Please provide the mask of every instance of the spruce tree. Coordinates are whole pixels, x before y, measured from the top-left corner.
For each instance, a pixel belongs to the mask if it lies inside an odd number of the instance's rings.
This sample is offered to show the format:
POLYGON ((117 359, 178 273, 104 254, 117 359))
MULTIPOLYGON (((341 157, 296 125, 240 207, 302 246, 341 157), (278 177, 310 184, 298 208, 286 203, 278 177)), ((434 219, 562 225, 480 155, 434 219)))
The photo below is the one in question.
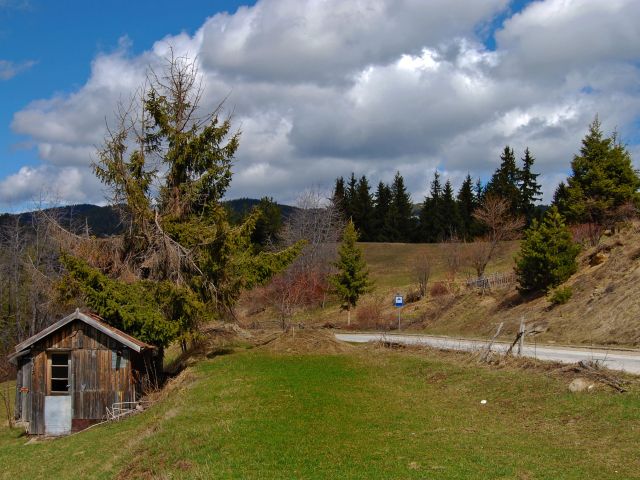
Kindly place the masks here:
POLYGON ((520 213, 525 219, 526 225, 530 225, 535 215, 536 208, 535 203, 541 199, 541 186, 537 182, 537 177, 540 175, 532 172, 532 167, 535 160, 527 146, 523 159, 523 166, 520 172, 519 184, 520 196, 520 213))
POLYGON ((348 219, 352 218, 354 213, 353 210, 353 204, 355 200, 357 188, 357 181, 354 173, 352 172, 345 192, 344 209, 345 218, 348 219))
POLYGON ((338 177, 335 184, 332 197, 332 202, 339 210, 344 216, 345 212, 345 202, 346 194, 344 178, 342 177, 338 177))
POLYGON ((606 224, 615 210, 628 202, 636 207, 640 205, 640 178, 637 171, 633 168, 631 157, 625 146, 621 144, 615 133, 610 137, 604 137, 598 117, 589 125, 589 131, 583 140, 580 154, 575 156, 571 164, 572 172, 566 183, 561 184, 554 196, 554 203, 569 222, 591 222, 606 224))
POLYGON ((367 266, 361 248, 356 244, 358 237, 353 221, 349 221, 345 228, 341 245, 338 252, 339 257, 337 262, 333 265, 339 270, 336 274, 331 277, 331 282, 338 296, 341 300, 348 313, 348 324, 350 324, 350 317, 351 309, 356 306, 358 299, 365 293, 370 290, 372 284, 369 279, 367 266))
POLYGON ((373 200, 370 191, 370 187, 367 178, 363 175, 357 183, 354 197, 351 203, 352 215, 353 221, 357 229, 361 241, 371 241, 373 228, 373 200))
POLYGON ((440 175, 438 171, 435 171, 433 180, 430 185, 429 196, 425 198, 421 208, 419 216, 420 224, 420 241, 425 242, 435 242, 440 241, 444 231, 444 221, 442 217, 442 186, 440 182, 440 175))
POLYGON ((501 155, 501 163, 494 173, 487 185, 484 194, 506 199, 509 202, 511 214, 516 216, 520 210, 520 192, 518 183, 521 177, 521 173, 517 166, 513 150, 507 145, 504 149, 501 155))
POLYGON ((476 205, 482 203, 482 201, 485 195, 485 188, 482 184, 480 178, 478 178, 474 186, 474 193, 476 201, 476 205))
POLYGON ((581 247, 573 241, 571 233, 566 226, 563 218, 554 205, 549 209, 540 223, 535 218, 526 232, 516 259, 516 272, 518 283, 518 290, 524 293, 546 291, 563 283, 578 269, 576 259, 581 247))
POLYGON ((395 176, 391 187, 392 193, 392 197, 391 208, 393 217, 392 220, 392 225, 394 240, 400 242, 408 242, 412 240, 414 233, 413 206, 409 195, 404 184, 404 180, 398 171, 395 176))
POLYGON ((469 173, 463 182, 457 195, 457 199, 461 225, 460 230, 460 236, 466 240, 470 240, 475 234, 477 230, 473 213, 477 206, 476 199, 473 188, 473 181, 471 176, 469 173))
POLYGON ((441 209, 441 217, 443 220, 443 236, 441 240, 448 240, 461 235, 461 223, 458 205, 454 197, 453 189, 450 180, 447 180, 443 189, 441 209))
POLYGON ((280 252, 255 252, 250 240, 260 213, 256 210, 239 225, 233 225, 221 201, 231 181, 233 160, 239 144, 240 133, 232 130, 231 119, 223 118, 219 109, 206 115, 198 111, 198 101, 201 97, 195 64, 184 58, 171 57, 164 72, 155 75, 140 96, 140 110, 126 110, 117 125, 110 129, 94 166, 96 175, 111 191, 113 204, 123 207, 124 222, 127 226, 123 233, 96 243, 92 238, 78 239, 69 247, 70 253, 62 258, 67 273, 58 287, 67 294, 79 296, 109 323, 126 331, 131 324, 145 325, 149 316, 164 319, 164 326, 178 322, 178 327, 148 340, 164 346, 176 335, 184 342, 197 330, 198 321, 213 316, 227 316, 242 291, 265 282, 288 265, 302 249, 301 243, 280 252))
POLYGON ((373 239, 378 242, 388 242, 392 241, 394 237, 393 232, 392 217, 391 213, 392 193, 390 187, 382 182, 379 182, 375 195, 375 199, 373 221, 373 239))
POLYGON ((263 197, 256 207, 259 213, 251 239, 253 243, 260 247, 264 247, 268 245, 273 245, 278 242, 278 236, 282 227, 282 217, 281 210, 279 206, 272 197, 263 197))

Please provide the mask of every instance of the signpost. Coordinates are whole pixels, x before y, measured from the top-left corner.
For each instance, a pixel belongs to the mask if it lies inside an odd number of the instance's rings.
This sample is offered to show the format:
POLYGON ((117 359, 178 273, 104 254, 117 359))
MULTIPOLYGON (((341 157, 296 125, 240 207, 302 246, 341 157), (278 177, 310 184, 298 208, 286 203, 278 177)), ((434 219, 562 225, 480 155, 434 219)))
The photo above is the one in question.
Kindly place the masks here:
POLYGON ((398 331, 400 331, 401 321, 401 309, 403 305, 403 297, 398 292, 395 297, 394 305, 398 308, 398 331))

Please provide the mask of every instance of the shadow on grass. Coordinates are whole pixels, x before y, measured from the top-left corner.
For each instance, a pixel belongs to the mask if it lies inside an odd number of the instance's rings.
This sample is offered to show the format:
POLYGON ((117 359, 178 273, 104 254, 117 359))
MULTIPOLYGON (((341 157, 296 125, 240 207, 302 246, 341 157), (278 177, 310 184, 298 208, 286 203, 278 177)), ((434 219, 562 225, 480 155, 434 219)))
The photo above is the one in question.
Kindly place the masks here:
POLYGON ((522 294, 516 291, 506 296, 496 305, 495 310, 497 311, 506 310, 511 308, 528 303, 544 296, 544 292, 539 292, 527 294, 522 294))
POLYGON ((211 359, 220 356, 228 355, 234 353, 235 350, 233 348, 225 347, 220 347, 209 352, 204 356, 208 359, 211 359))

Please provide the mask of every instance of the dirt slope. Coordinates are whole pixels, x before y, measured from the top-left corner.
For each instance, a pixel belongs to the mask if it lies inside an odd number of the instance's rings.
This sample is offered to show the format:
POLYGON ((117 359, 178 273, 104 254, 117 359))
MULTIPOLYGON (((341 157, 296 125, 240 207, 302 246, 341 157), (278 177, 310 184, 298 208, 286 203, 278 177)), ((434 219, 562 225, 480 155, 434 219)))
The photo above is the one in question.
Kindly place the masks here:
POLYGON ((638 225, 633 225, 614 235, 603 238, 599 246, 585 249, 580 256, 580 269, 566 284, 573 288, 573 296, 566 304, 553 307, 546 297, 522 299, 514 288, 484 294, 465 292, 455 297, 447 296, 428 300, 413 308, 418 312, 422 311, 423 320, 415 323, 412 328, 438 333, 483 336, 491 334, 500 322, 505 321, 505 336, 514 335, 522 317, 530 329, 540 332, 535 335, 540 341, 562 343, 640 346, 640 233, 638 225))

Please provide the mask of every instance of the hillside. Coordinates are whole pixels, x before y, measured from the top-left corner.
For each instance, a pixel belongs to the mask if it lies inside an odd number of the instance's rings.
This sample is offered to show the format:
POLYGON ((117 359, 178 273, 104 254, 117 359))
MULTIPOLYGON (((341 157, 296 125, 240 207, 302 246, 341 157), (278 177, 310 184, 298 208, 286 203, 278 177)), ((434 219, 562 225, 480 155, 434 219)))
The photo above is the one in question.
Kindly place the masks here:
MULTIPOLYGON (((547 297, 523 298, 517 293, 515 283, 488 291, 471 290, 466 285, 466 278, 472 277, 472 269, 463 263, 449 291, 435 296, 430 294, 420 301, 406 305, 402 310, 402 330, 446 335, 484 338, 492 336, 500 322, 504 322, 502 339, 512 339, 518 330, 520 321, 524 320, 531 334, 527 341, 535 342, 636 347, 640 345, 640 224, 636 223, 613 235, 603 237, 597 247, 585 248, 579 258, 579 271, 565 283, 573 289, 573 297, 564 305, 552 306, 547 297)), ((430 285, 447 279, 445 246, 430 244, 366 244, 361 244, 375 285, 374 291, 361 299, 353 317, 355 322, 348 328, 364 330, 397 329, 397 311, 390 303, 397 292, 405 295, 416 287, 411 270, 417 258, 427 256, 432 262, 430 285)), ((292 321, 311 325, 331 323, 341 328, 347 328, 345 315, 334 302, 323 309, 317 308, 298 312, 292 321)), ((519 243, 511 242, 503 245, 496 259, 490 264, 486 272, 512 272, 519 243)), ((244 321, 259 320, 266 321, 274 316, 272 312, 262 311, 258 315, 246 317, 244 321)))

